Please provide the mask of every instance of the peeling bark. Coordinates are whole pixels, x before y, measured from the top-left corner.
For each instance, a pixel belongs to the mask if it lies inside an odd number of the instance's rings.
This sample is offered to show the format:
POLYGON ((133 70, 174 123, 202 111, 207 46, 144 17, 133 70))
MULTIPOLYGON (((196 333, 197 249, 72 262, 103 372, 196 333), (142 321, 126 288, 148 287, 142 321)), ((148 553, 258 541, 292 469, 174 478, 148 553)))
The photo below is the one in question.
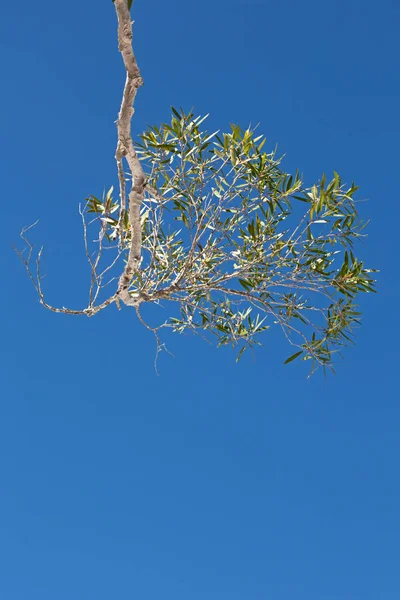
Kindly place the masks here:
POLYGON ((129 286, 134 275, 140 268, 142 244, 142 236, 140 216, 140 209, 144 196, 145 177, 141 163, 134 149, 131 131, 131 122, 134 111, 133 105, 139 88, 144 83, 137 64, 132 45, 132 22, 126 0, 114 0, 118 21, 118 38, 119 50, 122 56, 126 71, 126 77, 121 106, 117 122, 118 139, 115 157, 117 162, 121 204, 119 221, 120 227, 120 235, 122 241, 123 221, 127 211, 131 233, 131 243, 129 251, 128 260, 123 273, 120 278, 117 293, 120 299, 127 305, 136 306, 141 299, 133 299, 129 293, 129 286), (123 168, 123 161, 124 157, 128 165, 133 180, 127 203, 126 186, 123 168))

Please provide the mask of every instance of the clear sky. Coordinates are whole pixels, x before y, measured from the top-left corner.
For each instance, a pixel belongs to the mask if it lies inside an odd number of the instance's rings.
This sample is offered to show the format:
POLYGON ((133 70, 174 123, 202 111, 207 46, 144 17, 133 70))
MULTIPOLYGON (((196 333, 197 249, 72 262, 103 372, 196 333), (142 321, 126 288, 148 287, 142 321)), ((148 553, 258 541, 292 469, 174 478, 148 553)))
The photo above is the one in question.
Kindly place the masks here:
POLYGON ((324 172, 338 171, 346 181, 360 184, 361 215, 371 219, 368 238, 358 252, 373 267, 380 268, 379 295, 363 296, 364 323, 357 334, 357 345, 347 350, 335 376, 307 378, 306 363, 282 364, 290 349, 278 335, 265 333, 263 347, 236 365, 233 350, 212 348, 200 339, 168 335, 168 346, 175 356, 161 355, 158 378, 153 370, 154 340, 129 310, 109 309, 93 319, 55 315, 42 308, 12 248, 21 227, 41 218, 33 239, 45 245, 46 292, 51 303, 84 307, 89 274, 83 251, 78 203, 91 193, 100 195, 104 187, 117 183, 114 161, 115 122, 125 75, 116 45, 116 18, 111 0, 31 1, 3 2, 0 29, 2 92, 0 99, 0 155, 3 214, 0 261, 3 286, 0 301, 2 323, 0 429, 0 599, 12 600, 368 600, 400 598, 400 484, 399 480, 400 418, 398 395, 399 348, 398 184, 400 79, 398 65, 400 4, 395 0, 337 0, 332 2, 283 0, 134 0, 135 49, 145 82, 138 96, 135 128, 169 119, 170 104, 210 114, 209 130, 260 122, 272 148, 278 142, 288 170, 299 168, 310 185, 324 172))

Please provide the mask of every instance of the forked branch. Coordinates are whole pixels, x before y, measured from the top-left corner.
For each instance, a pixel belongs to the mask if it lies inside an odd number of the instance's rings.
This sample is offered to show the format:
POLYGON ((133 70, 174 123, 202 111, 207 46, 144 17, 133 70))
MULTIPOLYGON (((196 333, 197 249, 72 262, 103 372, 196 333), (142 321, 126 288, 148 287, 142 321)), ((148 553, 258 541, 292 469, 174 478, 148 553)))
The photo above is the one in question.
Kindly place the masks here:
POLYGON ((285 362, 290 363, 297 358, 311 361, 312 371, 318 366, 332 367, 333 357, 353 338, 353 326, 359 324, 359 314, 355 299, 360 292, 375 292, 373 272, 354 256, 353 248, 364 226, 359 220, 353 196, 358 189, 353 183, 348 189, 336 172, 331 182, 324 176, 310 188, 305 188, 298 172, 293 176, 283 171, 276 153, 262 150, 266 139, 250 127, 245 130, 234 124, 230 133, 209 133, 199 128, 205 118, 172 108, 172 122, 150 127, 133 143, 131 125, 137 91, 143 82, 132 47, 132 23, 129 11, 131 0, 113 0, 118 20, 118 43, 127 75, 117 122, 117 145, 115 154, 119 185, 119 201, 113 201, 113 186, 100 198, 89 196, 82 214, 85 250, 91 273, 88 307, 82 310, 53 307, 46 302, 42 291, 40 264, 42 250, 38 254, 35 268, 31 271, 32 246, 25 236, 27 228, 21 234, 27 245, 26 252, 19 253, 43 305, 54 312, 91 316, 115 302, 119 308, 121 302, 134 308, 141 323, 154 333, 158 351, 164 348, 157 333, 163 327, 170 327, 177 333, 192 332, 217 339, 219 345, 240 346, 239 358, 245 349, 259 345, 258 336, 274 325, 278 326, 295 352, 285 362), (153 327, 143 321, 140 311, 141 303, 159 304, 166 300, 171 313, 163 324, 153 327), (88 231, 94 223, 99 227, 94 252, 88 231), (103 301, 102 292, 110 283, 115 285, 115 293, 103 301), (87 224, 86 217, 93 212, 94 218, 87 224), (109 259, 104 266, 103 258, 107 253, 109 259))
POLYGON ((106 300, 99 304, 94 304, 99 292, 104 286, 98 282, 103 280, 97 275, 97 268, 103 252, 103 242, 105 227, 104 218, 99 218, 99 245, 94 262, 88 250, 87 227, 82 211, 84 226, 84 238, 87 258, 91 269, 92 280, 87 308, 79 310, 68 309, 64 307, 56 308, 46 302, 42 291, 40 266, 42 249, 37 253, 36 266, 32 271, 31 265, 33 246, 26 237, 26 233, 33 226, 25 227, 20 236, 27 245, 24 251, 17 251, 39 296, 40 303, 52 311, 67 314, 79 314, 91 316, 115 302, 119 305, 119 300, 130 306, 138 306, 140 299, 131 297, 128 290, 133 277, 140 267, 142 247, 140 209, 144 196, 145 177, 142 166, 134 148, 131 131, 131 123, 134 112, 133 106, 137 92, 143 82, 132 47, 132 23, 129 10, 131 2, 126 0, 113 0, 118 20, 118 43, 126 71, 126 79, 120 109, 116 123, 118 139, 115 157, 117 165, 120 194, 119 218, 114 239, 119 236, 120 240, 120 250, 116 258, 103 273, 115 265, 124 248, 126 251, 126 230, 130 230, 128 259, 119 280, 117 291, 106 300), (127 163, 131 181, 130 191, 127 197, 126 181, 124 170, 124 158, 127 163), (93 294, 94 281, 97 285, 96 294, 93 294))

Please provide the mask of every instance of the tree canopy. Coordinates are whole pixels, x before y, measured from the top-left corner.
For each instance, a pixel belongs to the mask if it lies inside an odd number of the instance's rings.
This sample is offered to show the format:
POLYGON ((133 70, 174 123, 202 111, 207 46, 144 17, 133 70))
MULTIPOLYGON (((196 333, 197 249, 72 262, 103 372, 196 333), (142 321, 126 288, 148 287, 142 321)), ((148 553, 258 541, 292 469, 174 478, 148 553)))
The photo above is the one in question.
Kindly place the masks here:
POLYGON ((353 327, 361 322, 356 300, 360 292, 375 292, 373 271, 355 256, 355 245, 365 226, 357 215, 354 183, 346 185, 335 171, 329 178, 324 174, 317 183, 307 186, 298 172, 290 174, 285 171, 276 150, 268 151, 265 137, 254 128, 242 129, 236 124, 226 133, 206 131, 204 117, 172 108, 171 122, 151 126, 134 141, 131 133, 132 105, 142 81, 132 47, 132 26, 129 13, 130 1, 113 0, 118 18, 119 47, 128 73, 117 124, 118 140, 116 155, 120 196, 115 200, 113 186, 101 198, 90 195, 81 210, 87 259, 92 270, 88 306, 80 311, 53 307, 45 299, 42 289, 40 271, 41 249, 38 254, 35 273, 31 270, 32 246, 28 243, 27 253, 20 255, 37 290, 42 304, 53 311, 91 316, 114 303, 133 307, 142 323, 156 334, 158 349, 163 348, 159 330, 168 327, 179 333, 189 331, 216 338, 218 345, 230 344, 237 348, 238 360, 246 349, 257 345, 270 327, 278 326, 292 348, 286 362, 300 358, 311 362, 312 373, 318 366, 332 367, 336 353, 353 339, 353 327), (139 310, 143 303, 165 303, 165 319, 156 327, 145 322, 139 310), (95 248, 89 243, 88 227, 99 227, 95 248), (100 298, 105 285, 115 285, 115 290, 105 301, 100 298))

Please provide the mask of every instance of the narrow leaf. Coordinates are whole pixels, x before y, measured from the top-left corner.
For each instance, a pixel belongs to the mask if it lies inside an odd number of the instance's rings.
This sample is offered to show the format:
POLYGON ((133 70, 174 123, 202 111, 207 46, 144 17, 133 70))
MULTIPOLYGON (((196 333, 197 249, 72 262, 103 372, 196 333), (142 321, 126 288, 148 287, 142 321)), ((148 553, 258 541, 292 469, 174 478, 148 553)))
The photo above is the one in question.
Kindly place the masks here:
POLYGON ((297 352, 285 360, 284 364, 287 364, 291 362, 301 355, 303 352, 303 350, 302 350, 298 352, 297 352))

